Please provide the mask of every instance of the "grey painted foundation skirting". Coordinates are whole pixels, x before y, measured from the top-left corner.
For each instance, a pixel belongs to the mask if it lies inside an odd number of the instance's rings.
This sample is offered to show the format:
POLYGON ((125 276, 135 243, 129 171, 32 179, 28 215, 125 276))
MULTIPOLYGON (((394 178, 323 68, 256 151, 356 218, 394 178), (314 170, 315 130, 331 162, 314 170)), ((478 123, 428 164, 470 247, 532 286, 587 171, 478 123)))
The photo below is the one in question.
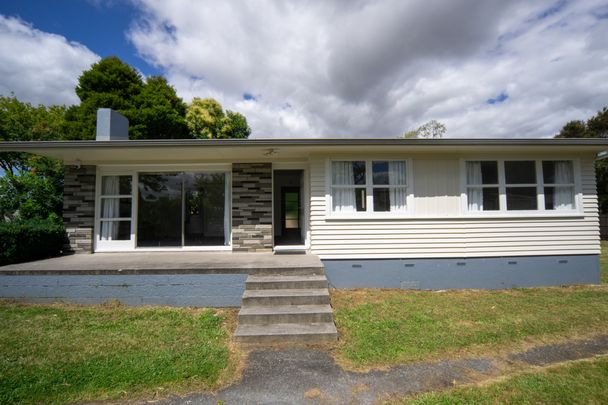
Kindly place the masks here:
POLYGON ((244 290, 246 274, 174 274, 172 275, 0 275, 0 298, 42 303, 57 302, 64 302, 84 304, 98 304, 117 299, 125 305, 153 305, 211 307, 237 307, 241 305, 241 298, 244 290))
POLYGON ((325 266, 325 271, 331 287, 338 288, 391 288, 432 290, 447 289, 492 289, 583 284, 600 284, 599 255, 575 255, 573 256, 541 256, 447 259, 383 259, 339 260, 322 260, 325 266))

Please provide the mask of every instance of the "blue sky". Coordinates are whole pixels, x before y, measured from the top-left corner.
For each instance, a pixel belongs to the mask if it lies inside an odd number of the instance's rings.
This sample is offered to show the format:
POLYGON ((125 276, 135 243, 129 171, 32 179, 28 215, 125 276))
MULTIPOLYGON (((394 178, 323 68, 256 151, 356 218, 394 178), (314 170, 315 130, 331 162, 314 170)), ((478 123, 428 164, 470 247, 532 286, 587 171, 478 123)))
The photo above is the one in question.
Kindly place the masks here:
POLYGON ((78 104, 74 89, 79 75, 102 57, 116 55, 146 76, 162 74, 187 103, 194 97, 214 97, 226 108, 244 113, 252 128, 254 137, 396 137, 433 119, 446 124, 448 137, 551 137, 569 120, 589 118, 608 103, 608 5, 605 0, 509 0, 373 0, 312 2, 260 0, 253 2, 234 0, 5 0, 0 3, 0 95, 15 94, 19 99, 36 104, 78 104))
POLYGON ((0 12, 6 16, 13 16, 31 24, 38 30, 61 35, 71 41, 75 41, 86 45, 90 50, 103 57, 113 55, 119 56, 123 61, 135 67, 145 75, 155 75, 162 74, 162 70, 155 68, 137 55, 137 50, 128 40, 125 34, 137 13, 137 9, 129 1, 115 1, 111 2, 76 0, 6 0, 0 3, 0 12))

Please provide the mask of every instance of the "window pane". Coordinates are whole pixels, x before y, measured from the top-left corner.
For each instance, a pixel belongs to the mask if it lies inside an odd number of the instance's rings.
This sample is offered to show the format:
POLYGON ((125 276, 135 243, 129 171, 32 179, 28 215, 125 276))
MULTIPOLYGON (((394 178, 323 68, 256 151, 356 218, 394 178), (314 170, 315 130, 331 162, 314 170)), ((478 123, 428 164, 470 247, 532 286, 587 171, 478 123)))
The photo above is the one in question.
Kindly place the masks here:
POLYGON ((393 185, 400 185, 404 186, 407 184, 406 169, 406 161, 388 161, 388 184, 393 185))
POLYGON ((101 218, 131 218, 131 198, 102 198, 101 201, 101 218))
POLYGON ((498 184, 498 167, 496 161, 482 161, 481 164, 482 178, 483 184, 498 184))
POLYGON ((356 211, 366 211, 366 189, 362 188, 358 188, 355 190, 356 202, 356 211))
POLYGON ((373 210, 376 212, 386 212, 390 211, 390 194, 388 188, 373 188, 373 210))
POLYGON ((499 193, 498 188, 483 188, 483 210, 488 211, 499 210, 499 193))
POLYGON ((131 176, 102 176, 102 195, 131 195, 131 176))
POLYGON ((365 162, 363 161, 357 161, 352 163, 354 176, 354 184, 357 185, 365 185, 366 183, 366 173, 365 162))
POLYGON ((505 161, 505 174, 506 184, 535 184, 536 182, 535 161, 505 161))
POLYGON ((468 210, 473 211, 491 211, 499 209, 499 192, 497 187, 488 187, 482 188, 470 187, 467 191, 468 210))
POLYGON ((355 192, 355 188, 332 188, 332 212, 354 212, 356 203, 355 192))
POLYGON ((131 221, 101 221, 101 227, 100 240, 130 240, 131 221))
POLYGON ((184 242, 186 246, 224 245, 226 243, 224 219, 225 209, 225 173, 184 173, 185 212, 184 217, 184 242))
POLYGON ((574 183, 574 179, 572 163, 571 161, 542 161, 543 171, 543 175, 544 183, 549 184, 570 184, 574 183))
POLYGON ((144 247, 169 246, 182 246, 182 176, 177 173, 148 173, 139 175, 139 200, 137 233, 138 245, 144 247))
POLYGON ((407 210, 407 188, 403 187, 394 187, 390 189, 390 198, 391 212, 402 212, 407 210))
POLYGON ((545 203, 545 210, 571 210, 575 208, 574 199, 574 187, 544 187, 545 203))
POLYGON ((506 187, 507 210, 537 210, 537 200, 536 187, 506 187))
POLYGON ((365 185, 365 161, 353 161, 355 162, 347 161, 345 162, 341 161, 332 162, 332 185, 365 185))
POLYGON ((300 227, 299 223, 300 211, 300 193, 296 191, 292 192, 285 192, 284 197, 284 223, 285 229, 299 229, 300 227))
POLYGON ((385 161, 372 161, 373 177, 373 185, 389 185, 389 162, 385 161))
POLYGON ((467 184, 471 185, 492 184, 498 184, 498 170, 496 161, 470 161, 466 162, 467 178, 467 184))

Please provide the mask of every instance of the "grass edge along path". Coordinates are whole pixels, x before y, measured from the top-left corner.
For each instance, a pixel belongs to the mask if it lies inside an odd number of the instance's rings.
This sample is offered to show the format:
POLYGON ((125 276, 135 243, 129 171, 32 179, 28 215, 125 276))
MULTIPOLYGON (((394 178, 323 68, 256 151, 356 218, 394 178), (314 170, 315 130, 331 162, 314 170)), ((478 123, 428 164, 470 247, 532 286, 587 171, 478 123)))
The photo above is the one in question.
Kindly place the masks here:
POLYGON ((593 358, 562 363, 497 379, 484 382, 478 385, 459 387, 440 392, 425 393, 405 398, 401 401, 395 402, 403 405, 468 404, 562 404, 566 405, 575 404, 596 404, 605 403, 608 398, 608 356, 598 356, 593 358))
POLYGON ((239 368, 239 355, 231 345, 230 340, 236 321, 236 310, 151 307, 52 305, 40 305, 22 304, 0 301, 0 325, 11 325, 0 329, 0 403, 63 403, 117 399, 148 398, 205 390, 213 390, 232 381, 239 368))

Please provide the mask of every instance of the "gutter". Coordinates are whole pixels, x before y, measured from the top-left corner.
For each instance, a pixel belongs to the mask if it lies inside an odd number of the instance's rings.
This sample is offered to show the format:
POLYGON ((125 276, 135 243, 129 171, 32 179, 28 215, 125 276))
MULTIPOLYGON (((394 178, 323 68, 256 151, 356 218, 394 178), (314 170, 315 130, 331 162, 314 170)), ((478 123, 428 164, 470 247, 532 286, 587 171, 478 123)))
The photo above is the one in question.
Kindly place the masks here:
POLYGON ((211 140, 173 139, 151 140, 122 140, 100 141, 91 140, 77 141, 32 141, 0 142, 0 150, 11 150, 35 148, 95 148, 166 147, 268 147, 291 146, 429 146, 433 145, 442 146, 604 146, 608 147, 608 139, 594 138, 595 139, 582 138, 556 139, 552 138, 520 139, 475 138, 447 139, 391 139, 387 138, 365 139, 229 139, 211 140))

